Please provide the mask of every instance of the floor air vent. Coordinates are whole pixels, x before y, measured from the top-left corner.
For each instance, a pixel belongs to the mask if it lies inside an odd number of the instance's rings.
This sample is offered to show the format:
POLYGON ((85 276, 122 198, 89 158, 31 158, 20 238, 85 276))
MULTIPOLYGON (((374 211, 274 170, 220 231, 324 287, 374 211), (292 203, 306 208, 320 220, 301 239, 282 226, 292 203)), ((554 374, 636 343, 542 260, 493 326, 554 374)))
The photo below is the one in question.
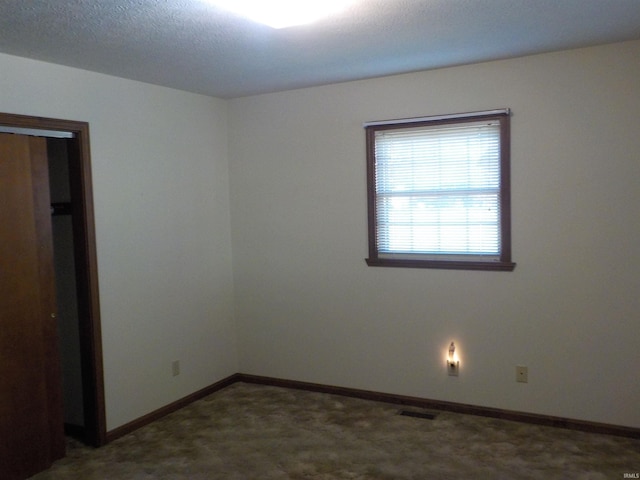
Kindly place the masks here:
POLYGON ((399 415, 417 418, 432 420, 436 418, 437 414, 428 412, 420 412, 405 410, 400 410, 399 415))

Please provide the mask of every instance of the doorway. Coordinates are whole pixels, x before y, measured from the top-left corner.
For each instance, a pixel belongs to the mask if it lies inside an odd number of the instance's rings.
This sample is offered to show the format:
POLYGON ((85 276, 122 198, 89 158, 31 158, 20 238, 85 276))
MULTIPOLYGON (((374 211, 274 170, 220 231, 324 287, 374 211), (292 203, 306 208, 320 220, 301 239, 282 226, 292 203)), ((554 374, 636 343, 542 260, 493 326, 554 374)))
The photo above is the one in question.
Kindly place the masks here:
POLYGON ((78 361, 77 384, 80 391, 81 413, 81 424, 71 428, 73 435, 89 445, 97 447, 106 444, 106 430, 98 282, 89 143, 89 124, 82 122, 0 113, 0 128, 5 131, 26 135, 47 136, 48 149, 57 153, 58 165, 62 156, 63 172, 56 166, 53 182, 66 182, 66 185, 52 185, 68 191, 68 201, 56 202, 52 207, 52 215, 65 215, 71 247, 69 254, 73 268, 74 309, 77 317, 76 330, 78 361))

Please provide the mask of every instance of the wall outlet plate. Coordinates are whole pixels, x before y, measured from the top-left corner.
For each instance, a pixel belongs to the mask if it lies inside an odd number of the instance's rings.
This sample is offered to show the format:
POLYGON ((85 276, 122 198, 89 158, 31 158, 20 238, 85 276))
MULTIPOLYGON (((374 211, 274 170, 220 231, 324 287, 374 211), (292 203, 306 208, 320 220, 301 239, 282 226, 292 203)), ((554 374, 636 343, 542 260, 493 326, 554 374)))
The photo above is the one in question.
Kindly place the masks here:
POLYGON ((524 383, 528 383, 528 366, 518 365, 516 367, 516 382, 524 383))
POLYGON ((177 360, 172 362, 172 375, 174 376, 178 376, 180 373, 180 364, 179 360, 177 360))
POLYGON ((447 367, 448 375, 451 376, 458 376, 459 374, 459 361, 455 362, 451 362, 447 361, 447 367))

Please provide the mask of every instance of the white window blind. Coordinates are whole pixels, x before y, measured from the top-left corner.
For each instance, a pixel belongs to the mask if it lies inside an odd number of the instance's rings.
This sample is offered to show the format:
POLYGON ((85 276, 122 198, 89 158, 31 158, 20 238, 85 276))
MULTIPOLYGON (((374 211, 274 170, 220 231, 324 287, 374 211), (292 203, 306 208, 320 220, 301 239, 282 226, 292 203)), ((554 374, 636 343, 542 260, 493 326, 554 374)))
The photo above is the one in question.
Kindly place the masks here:
POLYGON ((459 123, 376 130, 375 135, 375 171, 376 241, 380 257, 397 258, 419 255, 423 257, 461 257, 478 256, 486 260, 499 259, 501 250, 500 213, 500 125, 498 120, 485 120, 459 123))

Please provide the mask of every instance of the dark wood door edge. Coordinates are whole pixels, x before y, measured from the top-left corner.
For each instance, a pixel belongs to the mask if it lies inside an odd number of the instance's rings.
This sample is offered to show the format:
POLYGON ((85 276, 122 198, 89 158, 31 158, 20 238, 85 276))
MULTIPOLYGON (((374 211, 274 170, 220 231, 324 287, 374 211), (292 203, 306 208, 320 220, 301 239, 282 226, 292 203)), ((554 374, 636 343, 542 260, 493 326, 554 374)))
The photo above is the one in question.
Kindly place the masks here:
POLYGON ((81 241, 75 242, 77 248, 75 253, 79 288, 78 295, 80 318, 81 355, 85 420, 86 442, 94 446, 106 444, 106 424, 101 333, 96 246, 93 205, 91 166, 89 142, 89 125, 85 122, 4 113, 0 113, 0 125, 40 130, 50 130, 74 133, 73 138, 69 140, 69 156, 70 182, 73 193, 74 224, 74 233, 81 241))

